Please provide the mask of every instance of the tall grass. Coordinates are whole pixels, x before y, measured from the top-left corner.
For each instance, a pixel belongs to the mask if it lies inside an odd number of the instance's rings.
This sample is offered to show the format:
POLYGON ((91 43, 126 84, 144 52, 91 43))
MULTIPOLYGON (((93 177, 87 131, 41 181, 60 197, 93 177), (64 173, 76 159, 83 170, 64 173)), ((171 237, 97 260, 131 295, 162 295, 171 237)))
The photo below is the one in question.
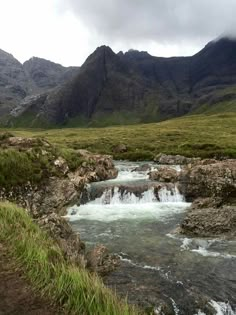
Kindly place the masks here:
POLYGON ((65 261, 60 249, 32 220, 24 210, 10 203, 0 203, 0 241, 7 245, 10 252, 27 275, 34 287, 57 304, 63 307, 66 313, 73 314, 119 315, 138 314, 139 312, 126 303, 121 301, 107 288, 103 284, 99 278, 94 275, 89 274, 86 270, 74 266, 65 261))

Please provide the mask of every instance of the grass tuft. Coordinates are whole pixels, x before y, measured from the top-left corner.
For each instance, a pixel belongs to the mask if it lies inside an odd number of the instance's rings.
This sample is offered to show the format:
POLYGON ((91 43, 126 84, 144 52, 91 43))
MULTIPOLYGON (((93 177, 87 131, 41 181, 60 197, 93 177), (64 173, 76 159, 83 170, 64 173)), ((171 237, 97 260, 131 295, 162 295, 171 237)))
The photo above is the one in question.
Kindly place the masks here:
POLYGON ((32 220, 28 215, 25 210, 9 203, 0 203, 0 241, 7 245, 10 253, 21 267, 25 271, 33 286, 44 295, 52 299, 58 305, 62 306, 66 313, 73 314, 122 315, 129 315, 138 314, 139 312, 125 302, 118 299, 113 292, 106 288, 98 277, 90 274, 84 269, 80 269, 65 261, 60 249, 32 220))

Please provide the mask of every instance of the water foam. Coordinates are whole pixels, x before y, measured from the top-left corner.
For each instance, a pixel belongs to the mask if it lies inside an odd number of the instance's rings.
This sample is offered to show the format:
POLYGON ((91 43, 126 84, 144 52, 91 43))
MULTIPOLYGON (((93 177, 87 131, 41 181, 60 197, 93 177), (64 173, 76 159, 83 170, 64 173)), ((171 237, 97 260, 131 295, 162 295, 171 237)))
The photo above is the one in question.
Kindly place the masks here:
POLYGON ((232 306, 228 303, 221 302, 217 302, 213 300, 211 300, 210 305, 215 309, 216 313, 216 315, 236 315, 236 309, 233 310, 232 306))

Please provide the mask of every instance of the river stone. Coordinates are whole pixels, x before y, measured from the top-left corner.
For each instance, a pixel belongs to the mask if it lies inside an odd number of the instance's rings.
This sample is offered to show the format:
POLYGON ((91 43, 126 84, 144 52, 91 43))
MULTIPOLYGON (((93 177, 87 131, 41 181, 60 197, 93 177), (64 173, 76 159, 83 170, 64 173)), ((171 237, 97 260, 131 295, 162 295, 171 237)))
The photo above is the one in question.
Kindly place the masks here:
POLYGON ((171 182, 173 183, 178 181, 179 174, 175 169, 167 167, 163 167, 155 171, 149 172, 149 179, 152 180, 162 182, 171 182))
POLYGON ((119 259, 117 255, 110 255, 108 249, 103 245, 97 245, 97 246, 87 253, 86 257, 87 259, 87 266, 90 270, 95 272, 101 275, 104 275, 115 269, 119 263, 119 259))
POLYGON ((221 198, 225 203, 228 199, 236 197, 236 160, 226 160, 224 161, 218 161, 214 163, 210 164, 199 163, 195 165, 188 165, 185 169, 180 172, 179 180, 182 193, 184 194, 187 200, 191 201, 199 197, 204 198, 210 197, 211 198, 221 198))
POLYGON ((185 234, 192 236, 209 237, 221 236, 232 237, 236 236, 236 206, 224 206, 219 208, 205 208, 191 209, 187 214, 185 218, 180 227, 180 233, 185 234))
POLYGON ((145 172, 149 170, 151 170, 151 166, 148 164, 143 164, 133 169, 132 172, 145 172))

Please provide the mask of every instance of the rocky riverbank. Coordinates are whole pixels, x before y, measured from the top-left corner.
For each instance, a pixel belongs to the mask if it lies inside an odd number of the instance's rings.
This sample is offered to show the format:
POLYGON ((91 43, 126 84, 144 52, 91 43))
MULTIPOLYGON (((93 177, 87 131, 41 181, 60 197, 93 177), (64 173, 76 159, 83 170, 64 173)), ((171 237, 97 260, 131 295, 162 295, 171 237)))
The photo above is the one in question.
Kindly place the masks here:
POLYGON ((180 191, 185 197, 188 202, 193 202, 188 212, 186 217, 182 223, 179 230, 181 233, 193 236, 213 236, 234 237, 236 234, 236 159, 219 160, 211 159, 199 160, 201 159, 189 159, 178 156, 169 156, 163 155, 158 158, 159 164, 164 163, 169 164, 169 161, 174 164, 181 162, 182 168, 179 173, 174 169, 167 166, 164 166, 155 171, 150 172, 149 179, 167 183, 171 182, 175 183, 180 191))
POLYGON ((81 240, 79 234, 73 233, 70 225, 62 216, 66 211, 67 207, 75 203, 79 203, 82 192, 86 184, 91 182, 115 178, 117 173, 111 156, 103 155, 96 155, 84 150, 70 151, 60 150, 43 139, 14 137, 9 134, 3 134, 0 138, 1 155, 0 158, 0 176, 1 174, 0 197, 1 201, 10 201, 26 209, 31 216, 42 228, 48 232, 61 248, 66 258, 75 263, 103 273, 107 270, 111 269, 116 265, 116 261, 106 250, 97 248, 93 249, 90 253, 86 253, 85 249, 85 245, 81 240), (11 175, 8 177, 7 169, 11 175), (104 264, 104 271, 102 267, 104 264))

